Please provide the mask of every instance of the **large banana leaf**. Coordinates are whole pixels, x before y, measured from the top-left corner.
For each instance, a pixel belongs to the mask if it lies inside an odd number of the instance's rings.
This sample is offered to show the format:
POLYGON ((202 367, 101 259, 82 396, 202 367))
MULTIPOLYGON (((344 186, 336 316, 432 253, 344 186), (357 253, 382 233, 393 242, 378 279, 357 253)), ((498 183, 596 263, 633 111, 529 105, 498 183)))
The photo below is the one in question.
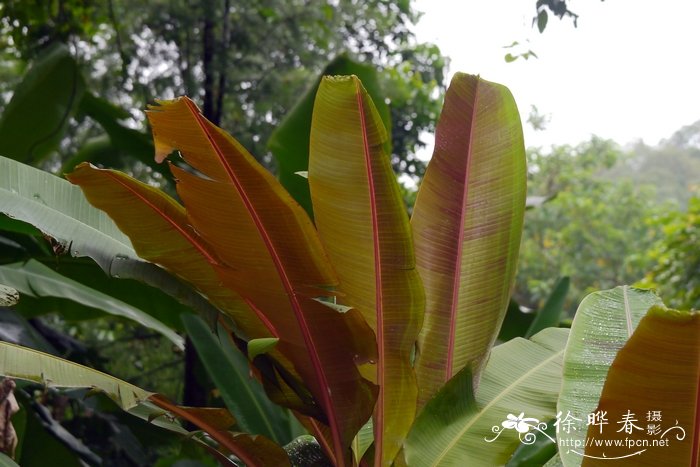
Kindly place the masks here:
POLYGON ((509 90, 503 86, 483 80, 476 76, 456 73, 446 94, 445 103, 437 128, 435 149, 418 194, 411 221, 415 243, 417 265, 425 286, 426 298, 425 321, 419 337, 416 367, 419 389, 419 406, 423 405, 441 385, 467 364, 471 364, 476 386, 480 371, 496 338, 505 314, 514 277, 525 208, 526 184, 525 152, 521 125, 517 108, 509 90))
POLYGON ((140 257, 160 265, 190 283, 207 296, 214 305, 234 318, 243 335, 248 338, 266 337, 270 335, 264 324, 235 293, 223 287, 214 268, 220 261, 210 247, 189 224, 185 209, 168 195, 121 172, 98 169, 84 162, 66 177, 73 183, 80 186, 89 202, 94 206, 108 213, 121 230, 131 237, 135 249, 140 257))
MULTIPOLYGON (((391 118, 389 110, 381 92, 377 73, 374 67, 356 62, 344 54, 331 61, 322 72, 318 78, 301 98, 271 135, 268 143, 268 147, 277 160, 279 165, 278 170, 280 182, 294 198, 313 218, 313 211, 307 179, 297 174, 308 170, 311 125, 315 98, 323 76, 330 75, 357 75, 372 98, 386 128, 390 131, 391 118)), ((391 147, 389 138, 387 147, 391 147)))
POLYGON ((71 117, 80 102, 84 89, 84 83, 78 65, 64 45, 55 44, 48 48, 35 59, 31 67, 15 90, 12 98, 0 118, 0 155, 27 163, 37 163, 50 154, 59 144, 71 117))
POLYGON ((162 323, 146 313, 126 303, 63 276, 34 260, 24 263, 16 263, 5 265, 0 265, 0 283, 7 284, 18 290, 20 293, 34 297, 51 297, 67 299, 104 312, 129 319, 158 332, 167 338, 181 349, 184 349, 184 341, 180 336, 162 323))
POLYGON ((278 466, 289 465, 286 455, 281 448, 263 437, 257 437, 244 434, 235 434, 225 431, 233 420, 228 413, 220 409, 202 409, 181 407, 171 403, 158 394, 149 392, 131 384, 90 368, 40 352, 0 341, 0 375, 34 382, 52 387, 89 388, 103 392, 124 410, 153 424, 184 435, 194 435, 178 425, 164 410, 189 421, 204 429, 224 447, 251 466, 278 466))
POLYGON ((593 443, 585 449, 584 466, 607 466, 616 458, 627 460, 634 459, 634 466, 658 466, 662 465, 699 467, 700 460, 700 311, 691 312, 671 310, 655 304, 642 319, 625 345, 619 350, 608 372, 598 405, 593 412, 606 412, 609 425, 601 427, 590 425, 587 438, 610 439, 612 446, 597 446, 593 443), (621 421, 627 414, 631 415, 635 428, 631 428, 631 433, 623 429, 621 421), (629 440, 648 441, 648 446, 627 447, 624 443, 629 440), (665 441, 664 445, 653 446, 653 442, 665 441), (619 441, 623 446, 614 446, 619 441))
POLYGON ((426 405, 418 417, 404 447, 408 465, 417 467, 430 466, 460 466, 489 467, 505 464, 522 441, 530 441, 545 434, 541 432, 545 427, 539 423, 555 418, 556 404, 561 378, 562 360, 569 330, 549 327, 528 340, 517 338, 494 348, 482 376, 476 396, 476 402, 472 401, 472 379, 468 367, 462 370, 447 383, 426 405), (513 429, 516 425, 506 423, 520 419, 519 428, 528 425, 528 433, 513 429))
POLYGON ((120 120, 128 119, 131 115, 127 111, 114 105, 108 101, 89 92, 86 92, 80 102, 79 111, 97 122, 107 133, 90 139, 83 144, 78 152, 64 161, 61 172, 69 172, 82 162, 89 162, 105 166, 114 167, 126 166, 135 159, 164 176, 166 180, 171 180, 171 175, 167 167, 157 163, 153 158, 154 149, 152 139, 149 134, 126 126, 120 120))
POLYGON ((333 436, 334 450, 340 465, 349 454, 349 447, 353 437, 370 415, 376 391, 373 385, 362 377, 357 366, 376 357, 373 333, 356 311, 338 313, 314 298, 325 294, 337 281, 309 217, 284 189, 237 141, 204 118, 191 100, 182 98, 162 103, 148 112, 154 135, 157 160, 162 160, 175 149, 179 149, 183 157, 199 174, 170 166, 177 180, 178 193, 184 202, 191 225, 214 250, 220 262, 217 271, 224 284, 239 293, 251 306, 267 318, 273 335, 280 339, 277 348, 290 360, 324 412, 333 436))
MULTIPOLYGON (((52 387, 87 388, 93 388, 103 392, 108 396, 124 410, 147 420, 152 416, 159 415, 162 411, 147 401, 153 393, 93 369, 37 351, 0 341, 0 375, 8 377, 26 380, 52 387)), ((186 432, 179 424, 171 422, 165 417, 154 418, 154 423, 165 428, 184 434, 186 432)))
POLYGON ((64 250, 74 256, 87 256, 96 261, 105 272, 112 276, 137 279, 162 290, 205 315, 210 315, 215 312, 209 303, 198 294, 158 266, 140 260, 129 239, 106 214, 90 205, 78 187, 72 186, 69 182, 48 173, 0 156, 0 213, 33 225, 53 239, 57 250, 64 250))
POLYGON ((6 455, 2 453, 0 453, 0 467, 21 467, 9 457, 6 455))
POLYGON ((385 146, 388 135, 368 94, 356 76, 344 77, 324 77, 316 97, 310 139, 309 181, 317 229, 340 280, 343 303, 359 310, 376 333, 378 346, 377 379, 379 394, 373 418, 374 433, 375 465, 389 465, 395 458, 415 416, 417 390, 411 357, 422 320, 424 305, 423 289, 415 265, 409 222, 385 146))
MULTIPOLYGON (((192 314, 193 310, 161 290, 136 280, 110 277, 94 262, 86 258, 73 258, 61 257, 58 261, 53 258, 42 259, 43 264, 58 272, 63 276, 124 302, 149 314, 172 329, 179 331, 185 330, 179 316, 184 313, 192 314)), ((57 305, 62 308, 61 312, 67 311, 74 306, 65 301, 58 301, 54 299, 46 300, 42 299, 35 303, 25 305, 24 299, 17 306, 24 316, 31 316, 47 312, 53 307, 57 305)), ((73 319, 80 319, 74 314, 73 319)))
MULTIPOLYGON (((570 337, 564 359, 564 368, 562 388, 558 403, 558 409, 564 417, 568 414, 580 420, 586 420, 588 414, 595 412, 609 368, 618 352, 625 344, 649 308, 662 302, 654 292, 624 286, 591 294, 581 302, 572 324, 570 337)), ((585 443, 586 430, 572 430, 569 432, 559 431, 558 440, 573 444, 585 443)), ((570 449, 561 448, 560 453, 565 466, 579 466, 582 460, 581 456, 570 449)))

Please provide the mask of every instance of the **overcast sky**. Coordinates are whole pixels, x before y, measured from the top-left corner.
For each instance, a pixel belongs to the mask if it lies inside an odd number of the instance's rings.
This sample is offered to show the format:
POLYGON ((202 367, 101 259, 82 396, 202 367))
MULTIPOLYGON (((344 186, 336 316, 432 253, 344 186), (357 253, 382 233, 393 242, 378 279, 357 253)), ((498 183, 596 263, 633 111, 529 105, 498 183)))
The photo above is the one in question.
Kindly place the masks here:
POLYGON ((531 26, 536 0, 416 0, 415 8, 425 13, 416 28, 417 40, 436 43, 451 60, 450 77, 456 71, 478 74, 485 79, 507 85, 513 92, 524 122, 532 104, 536 105, 541 113, 551 115, 551 120, 545 132, 535 132, 525 124, 526 145, 574 144, 589 138, 593 134, 613 139, 622 144, 639 139, 654 145, 681 127, 700 119, 700 0, 571 0, 570 9, 579 14, 578 27, 574 27, 571 20, 551 17, 543 35, 531 26), (509 51, 503 48, 515 41, 521 42, 523 50, 532 49, 540 58, 506 63, 503 57, 509 51))

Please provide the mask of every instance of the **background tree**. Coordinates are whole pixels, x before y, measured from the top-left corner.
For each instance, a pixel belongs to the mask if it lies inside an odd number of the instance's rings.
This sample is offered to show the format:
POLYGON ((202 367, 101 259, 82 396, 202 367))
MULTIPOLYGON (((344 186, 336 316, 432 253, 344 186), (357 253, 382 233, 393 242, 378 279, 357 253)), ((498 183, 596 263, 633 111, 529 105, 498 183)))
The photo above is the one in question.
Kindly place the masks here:
POLYGON ((689 200, 687 212, 674 211, 663 214, 653 221, 653 225, 662 230, 663 237, 658 240, 650 251, 651 269, 639 285, 646 287, 656 288, 671 306, 681 309, 700 309, 700 250, 698 246, 700 242, 700 198, 695 197, 689 200))
POLYGON ((613 180, 624 178, 631 179, 637 184, 654 185, 656 192, 656 202, 669 202, 682 210, 686 209, 689 200, 700 188, 700 120, 680 129, 656 146, 650 146, 641 142, 636 143, 618 163, 615 167, 605 174, 606 178, 613 180))
POLYGON ((631 179, 608 179, 602 175, 622 158, 622 152, 613 142, 593 137, 589 142, 574 146, 556 146, 549 153, 540 149, 531 149, 528 155, 529 195, 552 198, 540 206, 527 212, 517 282, 516 297, 519 303, 538 309, 552 289, 557 278, 563 276, 571 277, 571 287, 565 308, 572 314, 583 296, 593 290, 609 288, 621 284, 635 282, 644 276, 647 258, 641 253, 650 247, 657 234, 656 229, 649 226, 646 220, 659 211, 659 205, 654 203, 654 191, 652 186, 635 184, 631 179))
MULTIPOLYGON (((439 106, 436 91, 443 88, 446 60, 434 45, 415 43, 410 27, 419 17, 407 1, 372 0, 367 2, 314 0, 268 1, 192 0, 141 2, 126 0, 100 2, 77 0, 58 0, 43 2, 10 0, 2 6, 2 35, 7 39, 5 54, 20 66, 53 42, 69 43, 75 57, 82 63, 89 89, 112 102, 132 111, 130 126, 139 126, 143 121, 142 109, 155 98, 166 98, 186 94, 198 102, 208 119, 231 130, 248 149, 270 165, 272 160, 265 146, 269 135, 310 82, 332 58, 343 52, 379 68, 395 120, 392 127, 395 169, 421 175, 424 164, 412 156, 422 144, 419 133, 432 130, 439 106)), ((78 143, 65 145, 64 155, 77 149, 78 143)), ((83 129, 82 134, 93 134, 99 130, 83 129)))

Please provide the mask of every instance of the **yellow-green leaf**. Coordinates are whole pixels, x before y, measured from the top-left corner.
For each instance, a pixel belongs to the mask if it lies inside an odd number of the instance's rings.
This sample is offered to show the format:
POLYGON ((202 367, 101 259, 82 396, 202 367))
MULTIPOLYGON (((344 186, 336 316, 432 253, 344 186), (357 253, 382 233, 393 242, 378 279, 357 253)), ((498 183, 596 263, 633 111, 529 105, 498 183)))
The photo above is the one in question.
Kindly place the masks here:
POLYGON ((467 366, 443 386, 433 399, 428 402, 419 416, 406 442, 405 451, 408 465, 412 467, 445 467, 450 466, 491 467, 505 464, 520 444, 522 433, 503 423, 520 417, 535 437, 545 436, 542 432, 545 428, 541 423, 554 418, 556 414, 556 404, 561 378, 562 360, 569 330, 549 327, 529 339, 517 338, 495 347, 486 366, 474 401, 472 390, 472 379, 467 366))
MULTIPOLYGON (((610 367, 618 352, 625 344, 642 318, 651 306, 662 303, 660 299, 653 291, 623 286, 590 294, 581 302, 574 319, 564 359, 564 367, 562 387, 558 402, 558 410, 564 418, 569 414, 576 419, 585 420, 590 413, 594 412, 610 367)), ((582 446, 585 441, 586 430, 572 430, 568 432, 559 431, 557 435, 560 442, 582 446)), ((578 466, 582 460, 581 456, 570 449, 560 449, 560 455, 565 466, 578 466)))
POLYGON ((592 413, 606 413, 607 425, 589 425, 587 435, 589 439, 610 440, 612 446, 591 444, 585 450, 582 466, 607 466, 615 462, 626 462, 641 466, 683 466, 698 467, 700 461, 700 312, 677 311, 656 305, 649 310, 625 345, 619 351, 609 370, 598 405, 592 413))
POLYGON ((197 173, 191 173, 173 165, 171 169, 177 180, 178 193, 185 204, 189 223, 211 247, 221 263, 215 267, 224 285, 236 291, 257 314, 265 319, 273 336, 280 339, 276 348, 290 360, 324 413, 333 437, 333 449, 340 464, 349 456, 349 446, 355 434, 369 417, 376 392, 374 386, 360 375, 356 366, 376 357, 372 331, 357 312, 337 313, 315 300, 338 282, 307 214, 272 176, 233 138, 204 118, 191 100, 181 98, 161 103, 147 112, 154 134, 157 161, 178 148, 184 159, 197 173))
POLYGON ((396 456, 415 416, 417 390, 411 357, 422 320, 424 305, 424 294, 415 264, 410 228, 407 215, 385 146, 388 136, 375 106, 357 76, 325 77, 320 84, 315 103, 310 140, 309 181, 317 229, 340 280, 339 288, 343 295, 337 300, 360 311, 376 334, 378 347, 377 378, 379 394, 373 417, 375 465, 389 465, 396 456))

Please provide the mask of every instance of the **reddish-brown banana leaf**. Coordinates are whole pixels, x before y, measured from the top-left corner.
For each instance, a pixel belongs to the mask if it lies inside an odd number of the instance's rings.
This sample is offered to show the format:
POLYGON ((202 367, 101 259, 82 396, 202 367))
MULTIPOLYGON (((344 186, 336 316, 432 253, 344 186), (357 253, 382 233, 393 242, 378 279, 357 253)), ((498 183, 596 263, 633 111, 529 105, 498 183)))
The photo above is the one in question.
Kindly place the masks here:
MULTIPOLYGON (((122 231, 129 236, 139 256, 164 267, 191 284, 207 297, 218 308, 234 319, 239 336, 249 339, 269 336, 276 332, 269 321, 230 289, 223 287, 213 265, 224 267, 211 249, 190 225, 184 208, 165 193, 117 171, 98 169, 85 163, 78 166, 75 171, 66 176, 71 182, 80 186, 90 203, 108 213, 122 231)), ((300 378, 289 361, 274 349, 266 360, 283 372, 286 367, 286 380, 296 388, 297 392, 288 386, 283 379, 273 372, 263 373, 261 379, 270 398, 281 405, 312 415, 319 414, 317 406, 305 396, 308 391, 299 385, 300 378)))
POLYGON ((608 466, 617 459, 620 464, 644 466, 668 465, 696 467, 700 466, 700 312, 671 310, 655 304, 642 319, 625 345, 619 350, 609 370, 595 414, 602 414, 599 425, 593 424, 588 425, 587 448, 568 448, 585 457, 581 458, 583 466, 608 466))
POLYGON ((277 347, 292 363, 323 411, 333 436, 333 450, 340 466, 347 458, 352 438, 370 415, 377 389, 360 375, 357 366, 377 357, 372 331, 357 312, 338 313, 315 299, 337 283, 312 223, 304 211, 283 188, 237 141, 204 118, 191 100, 181 98, 161 103, 148 112, 155 140, 157 160, 161 161, 175 149, 179 149, 185 161, 201 175, 197 175, 172 166, 179 194, 186 206, 189 222, 213 249, 222 264, 216 268, 224 284, 237 292, 255 309, 265 316, 280 340, 277 347))
POLYGON ((472 363, 475 383, 501 325, 508 303, 516 266, 525 207, 526 185, 525 153, 520 118, 511 93, 503 86, 483 80, 476 76, 457 73, 450 84, 436 131, 435 149, 419 191, 411 221, 415 244, 417 266, 424 284, 426 295, 425 321, 419 337, 416 367, 419 389, 419 406, 423 405, 449 379, 468 363, 472 363))
POLYGON ((422 320, 424 305, 423 289, 416 269, 409 222, 385 146, 388 136, 380 117, 369 96, 356 76, 326 77, 322 80, 315 101, 310 141, 309 184, 317 228, 340 280, 341 301, 361 312, 376 334, 378 343, 377 380, 380 390, 373 418, 374 431, 375 465, 390 465, 396 456, 415 416, 417 389, 411 357, 422 320))
POLYGON ((92 205, 108 213, 121 230, 129 236, 139 256, 162 266, 191 284, 206 296, 213 304, 233 318, 245 337, 249 339, 271 336, 269 331, 237 294, 223 286, 213 266, 220 263, 212 250, 190 225, 184 208, 165 193, 117 171, 98 169, 87 163, 81 163, 72 173, 67 175, 68 180, 79 186, 92 205))

